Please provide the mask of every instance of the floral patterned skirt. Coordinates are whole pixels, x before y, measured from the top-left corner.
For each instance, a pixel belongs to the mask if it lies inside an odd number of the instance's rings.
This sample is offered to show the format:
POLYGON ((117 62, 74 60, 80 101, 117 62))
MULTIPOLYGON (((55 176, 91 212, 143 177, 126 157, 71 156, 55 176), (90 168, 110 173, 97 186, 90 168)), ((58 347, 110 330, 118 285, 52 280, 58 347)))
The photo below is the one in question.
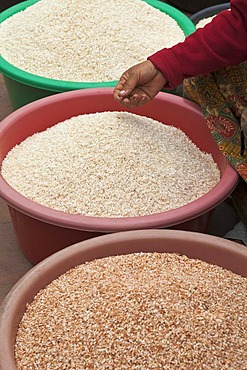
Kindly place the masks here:
POLYGON ((242 220, 247 226, 247 130, 247 61, 238 65, 224 68, 210 74, 191 78, 184 81, 183 90, 184 97, 197 103, 201 108, 208 127, 224 156, 226 156, 229 162, 236 170, 241 177, 241 181, 232 195, 233 200, 242 220))
POLYGON ((244 120, 247 110, 247 61, 239 65, 231 67, 227 67, 208 75, 199 76, 188 79, 184 81, 184 97, 193 101, 200 105, 205 119, 208 126, 221 151, 228 159, 230 163, 238 172, 243 179, 247 182, 247 140, 244 134, 246 128, 244 120))

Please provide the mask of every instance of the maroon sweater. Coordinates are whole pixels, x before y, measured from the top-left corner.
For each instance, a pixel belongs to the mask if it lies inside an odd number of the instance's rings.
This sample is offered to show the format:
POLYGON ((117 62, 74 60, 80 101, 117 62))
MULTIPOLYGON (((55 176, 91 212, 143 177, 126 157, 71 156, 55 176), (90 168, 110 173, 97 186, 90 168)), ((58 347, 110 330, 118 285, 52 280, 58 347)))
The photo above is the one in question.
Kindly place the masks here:
POLYGON ((203 28, 197 30, 189 36, 182 42, 170 48, 163 49, 148 57, 148 58, 162 73, 167 81, 165 87, 169 88, 173 88, 182 83, 184 78, 205 74, 215 71, 223 67, 239 64, 247 59, 247 0, 231 0, 230 4, 231 10, 224 10, 203 28))

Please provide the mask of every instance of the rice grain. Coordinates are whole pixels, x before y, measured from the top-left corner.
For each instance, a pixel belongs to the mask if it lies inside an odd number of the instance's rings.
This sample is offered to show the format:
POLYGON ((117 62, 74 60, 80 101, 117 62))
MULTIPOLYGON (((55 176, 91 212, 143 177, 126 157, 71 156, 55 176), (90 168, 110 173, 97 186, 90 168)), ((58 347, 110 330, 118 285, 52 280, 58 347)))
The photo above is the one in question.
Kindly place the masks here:
POLYGON ((173 18, 141 0, 109 0, 105 1, 99 0, 41 0, 36 3, 2 22, 0 26, 0 53, 8 62, 17 67, 33 74, 58 80, 82 82, 118 80, 123 71, 135 64, 145 60, 147 56, 162 48, 171 46, 184 40, 185 36, 181 28, 173 18))
POLYGON ((38 203, 51 208, 68 213, 99 217, 127 217, 153 214, 162 212, 185 205, 199 198, 213 188, 220 179, 220 172, 211 155, 203 152, 178 128, 166 125, 149 118, 126 112, 104 112, 92 114, 81 115, 59 123, 44 131, 33 135, 12 149, 3 160, 2 164, 1 173, 4 178, 13 188, 26 197, 38 203))
POLYGON ((37 294, 32 303, 28 305, 18 328, 15 347, 15 353, 18 370, 48 369, 53 370, 69 369, 78 370, 96 369, 101 370, 110 370, 191 369, 196 370, 207 369, 214 370, 247 369, 247 319, 246 314, 247 294, 247 279, 217 266, 176 254, 162 253, 136 253, 132 254, 105 258, 85 263, 70 270, 55 280, 37 294))

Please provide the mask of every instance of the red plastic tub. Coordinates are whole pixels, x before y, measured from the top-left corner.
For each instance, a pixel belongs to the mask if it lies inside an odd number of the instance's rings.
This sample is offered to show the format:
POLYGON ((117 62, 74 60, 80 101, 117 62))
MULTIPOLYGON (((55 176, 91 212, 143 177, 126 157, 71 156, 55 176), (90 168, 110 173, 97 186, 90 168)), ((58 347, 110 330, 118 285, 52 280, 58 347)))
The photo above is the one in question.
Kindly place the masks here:
MULTIPOLYGON (((167 124, 180 127, 201 150, 211 153, 221 172, 221 178, 218 184, 206 194, 198 199, 182 207, 162 213, 138 217, 116 218, 90 217, 68 214, 42 206, 24 197, 10 187, 0 175, 0 195, 8 204, 18 242, 24 254, 32 263, 36 263, 55 252, 74 243, 102 234, 128 230, 154 228, 174 228, 194 231, 205 232, 207 223, 210 216, 210 211, 220 203, 230 194, 237 184, 238 176, 235 170, 231 167, 226 159, 220 152, 217 145, 208 129, 200 109, 196 104, 177 96, 166 93, 159 93, 155 99, 144 107, 132 110, 133 113, 147 116, 167 124)), ((80 114, 107 111, 121 111, 126 110, 113 100, 113 88, 78 90, 50 96, 29 104, 16 111, 3 120, 0 126, 0 164, 8 152, 15 146, 33 134, 46 129, 61 121, 80 114)))
POLYGON ((32 302, 36 294, 47 285, 70 269, 78 265, 91 260, 110 256, 140 252, 179 253, 187 256, 193 259, 197 259, 225 268, 243 276, 247 276, 247 251, 246 247, 230 241, 221 238, 198 233, 175 230, 138 230, 136 231, 121 232, 103 236, 82 242, 64 249, 49 257, 33 268, 17 282, 3 302, 0 311, 0 369, 7 370, 17 370, 14 354, 14 345, 18 326, 26 309, 26 305, 32 302))

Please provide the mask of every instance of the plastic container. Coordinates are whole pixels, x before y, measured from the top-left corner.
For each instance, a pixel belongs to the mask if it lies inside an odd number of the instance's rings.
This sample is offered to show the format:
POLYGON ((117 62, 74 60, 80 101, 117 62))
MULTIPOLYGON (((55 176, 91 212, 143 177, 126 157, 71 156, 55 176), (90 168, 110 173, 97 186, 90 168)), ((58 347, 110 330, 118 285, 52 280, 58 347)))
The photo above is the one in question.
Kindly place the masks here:
MULTIPOLYGON (((56 80, 42 77, 24 71, 7 62, 4 58, 0 56, 0 71, 3 75, 7 91, 13 108, 16 109, 28 103, 46 96, 61 92, 80 89, 104 87, 114 87, 117 81, 103 82, 92 82, 88 83, 84 82, 73 82, 56 80)), ((143 0, 152 6, 167 14, 177 21, 186 36, 195 31, 195 27, 192 21, 188 17, 178 10, 168 5, 156 0, 143 0)), ((0 23, 16 13, 17 13, 36 3, 39 0, 28 0, 12 7, 0 14, 0 23)))
POLYGON ((215 16, 216 15, 222 11, 230 8, 230 2, 226 2, 226 3, 216 5, 205 8, 197 12, 190 16, 191 21, 196 25, 200 20, 215 16))
POLYGON ((179 253, 195 259, 199 259, 209 263, 214 264, 232 271, 243 276, 247 276, 247 251, 246 247, 230 241, 221 238, 198 233, 170 230, 144 230, 140 231, 130 231, 103 236, 79 243, 71 246, 49 257, 33 268, 21 278, 13 288, 5 299, 1 307, 0 314, 0 368, 6 370, 17 370, 14 355, 14 346, 18 325, 25 311, 27 303, 31 303, 35 295, 42 289, 65 272, 79 264, 95 259, 116 255, 120 255, 138 252, 160 252, 179 253))
MULTIPOLYGON (((218 184, 210 191, 198 199, 182 207, 161 213, 147 216, 119 218, 87 217, 60 212, 38 204, 26 198, 10 187, 0 175, 0 196, 8 203, 17 239, 25 255, 31 262, 36 263, 53 253, 67 246, 86 239, 106 233, 138 229, 157 228, 167 228, 173 226, 177 228, 195 231, 205 232, 210 215, 210 211, 220 203, 230 194, 237 184, 238 180, 237 172, 231 167, 226 159, 219 150, 205 122, 200 109, 196 104, 175 95, 164 93, 159 93, 154 100, 138 110, 132 110, 133 113, 147 116, 167 124, 171 124, 176 127, 180 127, 201 150, 211 153, 221 172, 221 178, 218 184)), ((109 88, 79 90, 58 94, 38 100, 27 105, 14 112, 2 121, 0 127, 0 165, 5 156, 14 146, 33 134, 44 130, 61 121, 80 114, 107 111, 122 111, 126 110, 113 99, 113 89, 109 88)))

